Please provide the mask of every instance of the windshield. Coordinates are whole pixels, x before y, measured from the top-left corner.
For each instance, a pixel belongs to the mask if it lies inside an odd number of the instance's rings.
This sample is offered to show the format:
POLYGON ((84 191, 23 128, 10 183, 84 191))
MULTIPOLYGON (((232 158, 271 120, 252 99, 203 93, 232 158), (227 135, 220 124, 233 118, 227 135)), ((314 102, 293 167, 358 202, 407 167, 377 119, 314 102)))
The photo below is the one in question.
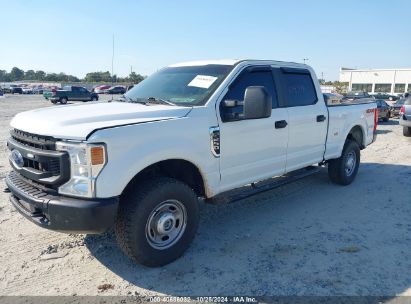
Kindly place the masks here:
POLYGON ((172 67, 165 68, 155 73, 132 88, 125 95, 125 102, 131 102, 143 99, 153 98, 168 101, 176 105, 183 106, 195 106, 204 105, 209 97, 217 88, 232 69, 234 66, 224 65, 206 65, 202 66, 172 67))

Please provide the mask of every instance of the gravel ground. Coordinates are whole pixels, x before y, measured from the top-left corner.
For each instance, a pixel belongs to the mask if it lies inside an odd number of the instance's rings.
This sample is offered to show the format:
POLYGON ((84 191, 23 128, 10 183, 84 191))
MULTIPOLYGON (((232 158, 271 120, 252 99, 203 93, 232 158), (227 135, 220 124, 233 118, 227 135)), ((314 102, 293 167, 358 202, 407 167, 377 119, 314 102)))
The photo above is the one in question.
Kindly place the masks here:
POLYGON ((271 191, 232 204, 220 205, 202 205, 200 229, 194 243, 182 258, 162 268, 152 269, 133 264, 118 248, 112 232, 100 236, 70 235, 44 230, 26 220, 9 205, 7 193, 3 192, 5 173, 10 170, 5 142, 8 136, 10 119, 18 112, 43 106, 53 106, 38 96, 8 96, 0 100, 0 295, 151 295, 155 294, 184 295, 384 295, 411 294, 411 186, 411 138, 402 137, 402 130, 395 118, 378 126, 378 141, 362 152, 362 163, 357 178, 352 185, 344 187, 331 184, 325 169, 315 175, 271 191))

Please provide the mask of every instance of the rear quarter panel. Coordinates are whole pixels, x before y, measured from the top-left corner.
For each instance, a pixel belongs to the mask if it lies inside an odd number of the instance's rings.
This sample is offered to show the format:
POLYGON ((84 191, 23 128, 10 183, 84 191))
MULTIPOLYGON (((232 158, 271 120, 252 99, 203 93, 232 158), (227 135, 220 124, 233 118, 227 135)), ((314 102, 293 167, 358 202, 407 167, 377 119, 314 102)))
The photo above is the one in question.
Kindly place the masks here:
POLYGON ((376 103, 367 103, 363 104, 343 105, 329 106, 329 126, 326 145, 325 160, 332 159, 340 157, 347 137, 350 132, 354 127, 358 126, 362 129, 363 140, 362 144, 364 147, 372 143, 374 134, 374 112, 376 109, 376 103))

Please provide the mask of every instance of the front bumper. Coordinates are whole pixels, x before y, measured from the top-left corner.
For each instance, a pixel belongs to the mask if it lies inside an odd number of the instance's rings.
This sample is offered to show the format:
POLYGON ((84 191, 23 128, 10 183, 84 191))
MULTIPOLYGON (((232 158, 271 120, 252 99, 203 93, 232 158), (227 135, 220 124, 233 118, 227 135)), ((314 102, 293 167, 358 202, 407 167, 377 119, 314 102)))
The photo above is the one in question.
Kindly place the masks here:
POLYGON ((16 172, 13 171, 6 176, 6 184, 10 191, 10 201, 19 212, 28 219, 41 227, 57 231, 69 233, 78 233, 97 234, 102 233, 114 225, 116 218, 119 200, 117 197, 112 198, 96 199, 90 200, 67 197, 48 193, 28 183, 19 176, 16 172))

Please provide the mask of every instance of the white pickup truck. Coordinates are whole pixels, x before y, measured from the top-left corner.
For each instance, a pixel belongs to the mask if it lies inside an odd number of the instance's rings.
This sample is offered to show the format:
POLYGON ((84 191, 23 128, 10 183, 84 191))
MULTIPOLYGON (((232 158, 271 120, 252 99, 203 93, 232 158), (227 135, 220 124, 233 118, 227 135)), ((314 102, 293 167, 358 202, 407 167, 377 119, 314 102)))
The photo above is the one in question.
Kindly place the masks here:
POLYGON ((13 169, 6 179, 11 202, 21 214, 40 226, 58 231, 73 233, 102 233, 114 225, 120 248, 134 260, 148 266, 160 266, 175 260, 187 249, 196 232, 199 219, 199 197, 210 202, 240 187, 298 171, 313 165, 328 166, 329 177, 337 184, 348 185, 355 179, 360 161, 360 151, 375 140, 378 113, 374 101, 327 105, 312 67, 302 64, 262 60, 222 60, 176 64, 160 70, 127 92, 122 100, 109 103, 98 103, 38 109, 17 114, 11 122, 11 135, 7 144, 10 151, 10 163, 13 169))

